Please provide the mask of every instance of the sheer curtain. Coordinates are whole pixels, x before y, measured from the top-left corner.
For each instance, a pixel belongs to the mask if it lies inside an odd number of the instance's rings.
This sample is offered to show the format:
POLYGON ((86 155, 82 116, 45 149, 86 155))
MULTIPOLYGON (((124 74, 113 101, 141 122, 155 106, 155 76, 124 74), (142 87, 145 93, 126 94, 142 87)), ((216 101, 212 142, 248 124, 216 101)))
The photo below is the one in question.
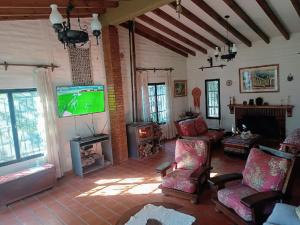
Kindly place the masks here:
POLYGON ((149 84, 148 75, 149 75, 147 71, 137 72, 137 117, 138 121, 145 121, 145 122, 150 120, 150 108, 148 90, 148 82, 149 84))
POLYGON ((55 105, 54 94, 52 87, 51 77, 51 73, 49 69, 37 69, 34 73, 35 82, 36 82, 37 89, 42 105, 45 124, 46 148, 46 160, 50 163, 55 164, 56 168, 57 177, 63 177, 63 171, 61 167, 59 140, 57 125, 55 105))
POLYGON ((170 71, 166 71, 168 72, 164 72, 164 74, 163 78, 166 85, 167 99, 166 97, 167 103, 167 120, 166 124, 161 128, 163 128, 163 132, 166 139, 170 139, 175 137, 176 133, 174 125, 173 105, 173 85, 171 73, 170 71))

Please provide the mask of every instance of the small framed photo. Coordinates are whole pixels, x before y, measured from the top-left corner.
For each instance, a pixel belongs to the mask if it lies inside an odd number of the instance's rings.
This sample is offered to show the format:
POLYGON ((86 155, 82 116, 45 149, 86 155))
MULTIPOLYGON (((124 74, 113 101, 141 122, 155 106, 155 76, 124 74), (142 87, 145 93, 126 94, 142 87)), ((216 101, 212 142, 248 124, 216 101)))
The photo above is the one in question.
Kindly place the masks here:
POLYGON ((187 80, 174 80, 174 97, 180 97, 187 96, 187 80))
POLYGON ((250 93, 275 92, 279 92, 279 64, 275 64, 271 65, 267 65, 251 67, 241 68, 239 70, 240 93, 250 93))

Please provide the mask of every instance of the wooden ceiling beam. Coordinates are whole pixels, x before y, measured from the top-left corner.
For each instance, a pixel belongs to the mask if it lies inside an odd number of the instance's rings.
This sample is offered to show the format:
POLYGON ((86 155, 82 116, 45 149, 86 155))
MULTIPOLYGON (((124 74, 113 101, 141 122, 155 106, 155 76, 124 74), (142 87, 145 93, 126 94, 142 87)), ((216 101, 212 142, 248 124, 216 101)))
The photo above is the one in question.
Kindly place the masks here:
MULTIPOLYGON (((20 8, 12 9, 6 9, 0 8, 0 16, 12 16, 31 15, 35 15, 37 14, 42 15, 42 14, 50 16, 51 10, 50 8, 32 9, 27 8, 25 9, 20 8)), ((75 8, 71 13, 71 15, 86 14, 90 14, 91 17, 92 15, 92 13, 96 13, 101 14, 105 13, 106 10, 103 8, 89 8, 91 9, 85 8, 75 8)), ((61 13, 65 15, 66 14, 65 10, 60 10, 61 13)))
MULTIPOLYGON (((227 44, 232 42, 226 38, 210 26, 205 22, 202 20, 197 16, 182 6, 182 15, 184 16, 199 26, 203 29, 205 30, 216 38, 223 42, 223 43, 227 44)), ((176 9, 176 3, 174 2, 169 5, 173 8, 176 9)))
POLYGON ((171 24, 180 29, 186 33, 192 36, 198 40, 206 44, 212 48, 220 47, 210 41, 207 41, 207 39, 187 26, 177 20, 171 16, 160 9, 156 9, 152 11, 153 13, 171 24))
MULTIPOLYGON (((27 8, 31 9, 36 8, 36 9, 41 8, 49 8, 51 4, 57 4, 59 9, 60 8, 66 8, 68 4, 68 1, 64 0, 25 0, 19 1, 7 0, 5 1, 1 0, 0 3, 0 8, 4 9, 27 8)), ((114 8, 118 7, 119 3, 118 1, 114 1, 104 0, 100 1, 92 0, 72 0, 73 5, 74 4, 75 8, 114 8)))
POLYGON ((225 4, 227 4, 242 20, 255 32, 267 43, 270 43, 270 39, 255 23, 241 7, 233 0, 223 0, 225 4))
POLYGON ((175 0, 131 0, 129 1, 120 1, 119 3, 119 7, 117 8, 111 9, 106 13, 105 13, 101 19, 101 20, 103 27, 107 26, 108 25, 117 25, 127 21, 131 20, 152 10, 160 7, 167 4, 175 0))
POLYGON ((269 18, 285 38, 287 40, 289 40, 290 36, 289 33, 285 27, 279 19, 275 14, 271 8, 265 0, 255 0, 269 18))
MULTIPOLYGON (((168 44, 163 41, 148 34, 142 31, 138 30, 136 30, 135 33, 155 43, 172 51, 176 53, 185 57, 188 57, 188 55, 187 53, 180 50, 168 44)), ((122 23, 121 26, 128 29, 128 24, 126 23, 122 23)))
POLYGON ((175 38, 180 41, 184 42, 185 44, 189 45, 194 48, 205 54, 207 54, 207 50, 196 43, 181 35, 165 26, 156 21, 149 17, 145 15, 142 15, 137 18, 158 29, 163 32, 175 38))
POLYGON ((195 56, 196 54, 196 52, 168 38, 153 30, 152 29, 145 26, 144 25, 137 22, 135 22, 135 29, 138 30, 139 30, 152 36, 159 39, 180 50, 187 53, 192 55, 195 56))
POLYGON ((297 13, 300 18, 300 1, 298 0, 291 0, 291 2, 297 13))
POLYGON ((195 4, 210 16, 222 26, 231 33, 237 38, 249 47, 253 46, 252 45, 251 41, 242 34, 232 26, 221 16, 212 8, 205 2, 202 0, 192 0, 195 4))
MULTIPOLYGON (((15 15, 4 16, 0 15, 0 21, 8 21, 25 20, 34 20, 45 19, 49 19, 49 15, 41 14, 37 14, 33 15, 19 15, 15 16, 15 15)), ((78 15, 72 15, 69 17, 73 18, 77 18, 79 15, 81 19, 82 18, 91 18, 91 14, 82 14, 78 15)))

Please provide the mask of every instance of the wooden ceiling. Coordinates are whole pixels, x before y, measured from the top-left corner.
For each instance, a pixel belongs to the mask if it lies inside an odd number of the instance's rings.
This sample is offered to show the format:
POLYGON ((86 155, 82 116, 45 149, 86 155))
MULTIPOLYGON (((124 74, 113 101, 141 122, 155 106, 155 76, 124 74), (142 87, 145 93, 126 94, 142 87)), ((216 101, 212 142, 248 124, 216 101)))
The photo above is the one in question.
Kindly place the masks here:
MULTIPOLYGON (((57 4, 60 12, 63 16, 67 15, 65 11, 68 4, 69 0, 0 0, 0 21, 7 20, 20 20, 43 19, 48 19, 51 11, 50 4, 57 4)), ((108 8, 115 8, 119 6, 119 0, 71 0, 75 7, 71 14, 71 17, 91 17, 92 13, 104 14, 108 8)))
POLYGON ((215 47, 223 46, 228 43, 236 43, 251 47, 254 41, 261 40, 268 44, 271 42, 272 37, 281 35, 284 39, 289 40, 292 32, 300 32, 300 0, 216 0, 212 1, 208 0, 182 0, 182 13, 179 19, 175 11, 176 3, 173 2, 136 18, 136 30, 138 34, 167 48, 183 56, 193 55, 198 51, 203 54, 207 54, 214 51, 215 47), (230 14, 230 19, 227 21, 224 16, 230 14), (291 25, 289 21, 295 21, 291 25), (290 30, 289 26, 293 27, 290 30))

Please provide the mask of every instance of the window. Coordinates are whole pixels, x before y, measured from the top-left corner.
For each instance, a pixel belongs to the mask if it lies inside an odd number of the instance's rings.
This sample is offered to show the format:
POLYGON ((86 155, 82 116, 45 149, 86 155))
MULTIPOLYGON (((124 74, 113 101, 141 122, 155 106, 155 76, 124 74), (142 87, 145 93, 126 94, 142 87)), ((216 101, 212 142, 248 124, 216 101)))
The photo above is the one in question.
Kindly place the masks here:
POLYGON ((45 147, 44 127, 42 113, 38 95, 36 89, 28 89, 22 90, 0 90, 0 166, 6 165, 26 160, 38 157, 43 156, 45 147))
POLYGON ((160 124, 165 123, 167 120, 167 112, 166 103, 167 105, 166 97, 167 99, 166 92, 166 87, 165 83, 149 83, 148 86, 149 103, 150 107, 150 117, 153 122, 156 122, 160 124))
POLYGON ((216 79, 212 80, 205 80, 205 84, 206 102, 206 117, 209 119, 220 119, 220 113, 221 115, 220 106, 220 81, 219 79, 216 79))

